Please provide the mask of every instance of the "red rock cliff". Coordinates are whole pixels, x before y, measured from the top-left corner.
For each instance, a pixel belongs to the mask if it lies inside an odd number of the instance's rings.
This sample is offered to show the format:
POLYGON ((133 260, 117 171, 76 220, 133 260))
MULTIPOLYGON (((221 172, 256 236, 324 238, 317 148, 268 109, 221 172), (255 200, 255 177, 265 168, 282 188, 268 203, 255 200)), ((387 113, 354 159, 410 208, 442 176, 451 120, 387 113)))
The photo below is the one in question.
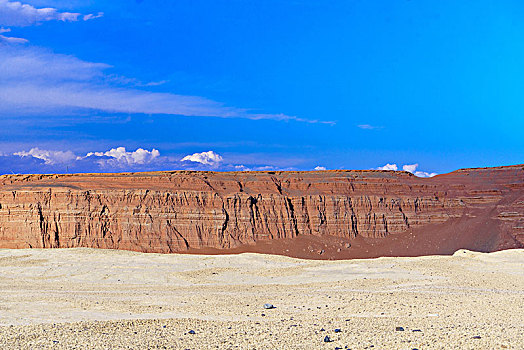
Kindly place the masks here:
POLYGON ((410 255, 452 253, 455 249, 466 248, 487 251, 524 246, 524 165, 496 168, 466 169, 428 179, 418 178, 406 172, 372 171, 255 172, 218 173, 208 172, 169 172, 114 174, 50 175, 12 175, 0 177, 0 248, 30 248, 85 247, 125 249, 146 252, 230 252, 251 251, 272 252, 304 257, 317 256, 327 251, 325 257, 366 257, 384 255, 410 255))

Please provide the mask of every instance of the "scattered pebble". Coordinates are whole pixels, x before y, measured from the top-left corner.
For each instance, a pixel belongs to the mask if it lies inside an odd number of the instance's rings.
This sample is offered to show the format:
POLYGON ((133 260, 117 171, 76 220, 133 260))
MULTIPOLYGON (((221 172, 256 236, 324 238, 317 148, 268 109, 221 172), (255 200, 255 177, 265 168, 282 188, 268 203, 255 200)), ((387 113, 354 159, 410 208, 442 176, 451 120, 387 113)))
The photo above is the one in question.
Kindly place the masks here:
POLYGON ((263 305, 264 309, 274 309, 275 307, 275 306, 269 303, 267 303, 263 305))
POLYGON ((396 327, 395 330, 398 331, 404 331, 404 328, 402 327, 396 327))
POLYGON ((325 336, 324 341, 325 342, 332 342, 331 338, 329 336, 325 336))
POLYGON ((188 333, 189 334, 195 334, 197 333, 193 330, 189 330, 188 333))
POLYGON ((474 336, 471 338, 476 339, 481 339, 481 336, 474 336))
POLYGON ((334 332, 336 333, 340 333, 341 331, 341 329, 335 329, 334 332))

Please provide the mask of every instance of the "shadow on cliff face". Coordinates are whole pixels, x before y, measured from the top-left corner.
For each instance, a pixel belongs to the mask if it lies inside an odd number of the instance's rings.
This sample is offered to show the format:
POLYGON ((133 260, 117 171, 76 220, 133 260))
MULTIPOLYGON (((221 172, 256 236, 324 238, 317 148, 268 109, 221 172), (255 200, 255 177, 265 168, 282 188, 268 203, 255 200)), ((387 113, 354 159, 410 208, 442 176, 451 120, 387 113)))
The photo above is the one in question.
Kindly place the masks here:
MULTIPOLYGON (((457 251, 463 249, 480 252, 492 252, 502 250, 524 248, 523 244, 510 235, 501 233, 492 226, 479 224, 478 230, 472 230, 468 220, 452 219, 448 223, 432 225, 408 232, 392 235, 382 238, 368 238, 360 236, 350 239, 331 236, 322 236, 302 235, 292 238, 266 240, 229 249, 205 248, 192 248, 174 253, 175 254, 219 255, 249 253, 272 254, 304 259, 327 260, 364 259, 383 257, 410 257, 434 255, 452 255, 457 251)), ((143 251, 138 246, 137 248, 124 250, 143 251)))
POLYGON ((315 236, 303 235, 288 239, 277 239, 259 242, 249 245, 244 245, 231 249, 215 249, 211 248, 197 249, 188 249, 187 254, 229 254, 250 253, 273 254, 306 259, 328 260, 359 259, 385 257, 409 257, 433 255, 453 255, 457 250, 464 249, 481 252, 490 252, 508 249, 524 248, 523 244, 510 235, 501 232, 497 227, 498 222, 480 217, 475 224, 465 218, 451 219, 447 223, 430 225, 410 231, 381 238, 367 238, 359 236, 352 239, 347 239, 331 236, 315 236))

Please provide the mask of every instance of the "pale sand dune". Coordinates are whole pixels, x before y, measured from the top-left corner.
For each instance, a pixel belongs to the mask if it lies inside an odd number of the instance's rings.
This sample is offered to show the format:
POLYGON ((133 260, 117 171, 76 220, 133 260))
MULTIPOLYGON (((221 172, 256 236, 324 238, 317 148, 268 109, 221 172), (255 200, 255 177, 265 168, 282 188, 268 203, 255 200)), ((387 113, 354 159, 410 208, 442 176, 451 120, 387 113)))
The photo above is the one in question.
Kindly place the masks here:
POLYGON ((119 348, 230 349, 331 349, 348 347, 354 349, 524 349, 524 250, 512 250, 486 254, 460 250, 452 256, 336 261, 317 261, 253 254, 210 256, 145 254, 121 251, 87 249, 51 250, 0 250, 0 348, 57 348, 119 348), (264 311, 263 303, 273 303, 277 308, 264 311), (334 341, 327 343, 323 341, 326 334, 334 341), (405 331, 396 331, 394 327, 403 327, 405 331), (192 329, 196 334, 185 334, 192 329))

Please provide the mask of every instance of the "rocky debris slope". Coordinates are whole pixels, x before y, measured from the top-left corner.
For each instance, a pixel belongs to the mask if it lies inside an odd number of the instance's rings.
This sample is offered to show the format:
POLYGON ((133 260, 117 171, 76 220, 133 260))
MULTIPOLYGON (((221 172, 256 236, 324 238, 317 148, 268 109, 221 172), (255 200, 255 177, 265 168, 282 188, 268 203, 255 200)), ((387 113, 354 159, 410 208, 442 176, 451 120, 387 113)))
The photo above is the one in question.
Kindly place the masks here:
POLYGON ((524 165, 493 168, 465 169, 428 179, 418 178, 406 172, 376 171, 254 172, 236 172, 224 173, 187 171, 117 174, 41 175, 9 175, 0 177, 0 248, 43 248, 86 247, 121 249, 149 252, 219 252, 264 251, 304 257, 330 252, 322 258, 359 256, 441 254, 464 248, 486 251, 524 247, 524 165), (279 242, 295 242, 284 250, 277 248, 279 242), (316 247, 324 247, 320 253, 316 247))

